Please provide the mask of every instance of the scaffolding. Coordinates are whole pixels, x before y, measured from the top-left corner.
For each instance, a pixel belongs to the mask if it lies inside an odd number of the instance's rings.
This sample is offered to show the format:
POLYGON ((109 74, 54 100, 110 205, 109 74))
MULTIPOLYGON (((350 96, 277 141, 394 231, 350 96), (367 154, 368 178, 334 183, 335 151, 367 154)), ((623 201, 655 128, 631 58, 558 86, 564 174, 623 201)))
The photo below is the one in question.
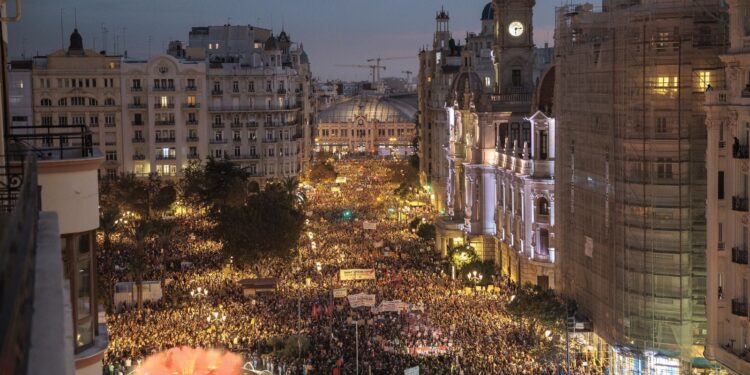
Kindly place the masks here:
POLYGON ((689 368, 693 358, 701 356, 705 331, 706 239, 705 211, 706 189, 705 163, 706 137, 703 92, 710 87, 723 87, 723 68, 718 56, 727 46, 725 10, 719 0, 624 2, 605 1, 601 10, 589 4, 560 6, 556 13, 556 93, 557 131, 556 206, 560 218, 557 231, 559 278, 563 293, 575 299, 584 314, 592 318, 595 331, 612 345, 637 352, 679 357, 682 368, 689 368))

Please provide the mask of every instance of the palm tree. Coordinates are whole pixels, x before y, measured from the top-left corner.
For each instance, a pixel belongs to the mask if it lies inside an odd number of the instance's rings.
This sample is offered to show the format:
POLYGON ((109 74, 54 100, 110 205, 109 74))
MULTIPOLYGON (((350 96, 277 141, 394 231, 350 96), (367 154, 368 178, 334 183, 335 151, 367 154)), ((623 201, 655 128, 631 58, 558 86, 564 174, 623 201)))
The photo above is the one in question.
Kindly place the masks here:
POLYGON ((143 280, 147 270, 146 257, 146 249, 149 240, 152 236, 156 229, 153 221, 147 220, 141 220, 132 225, 130 229, 130 235, 134 242, 133 250, 129 259, 129 267, 131 275, 135 282, 137 294, 137 305, 139 311, 143 306, 143 280))

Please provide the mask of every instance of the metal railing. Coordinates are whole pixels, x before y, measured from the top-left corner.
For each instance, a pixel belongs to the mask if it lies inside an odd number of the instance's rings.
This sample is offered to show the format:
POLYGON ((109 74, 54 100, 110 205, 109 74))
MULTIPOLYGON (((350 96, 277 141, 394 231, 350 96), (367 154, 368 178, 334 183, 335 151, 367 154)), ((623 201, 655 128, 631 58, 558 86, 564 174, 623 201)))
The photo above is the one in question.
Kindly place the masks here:
POLYGON ((748 210, 748 197, 734 196, 732 198, 732 209, 735 211, 747 212, 748 210))
POLYGON ((738 143, 734 143, 732 148, 732 152, 733 158, 738 159, 746 159, 750 158, 750 150, 748 146, 749 145, 742 145, 738 143))
POLYGON ((9 149, 18 158, 27 152, 33 152, 38 160, 59 160, 84 158, 94 156, 93 138, 91 131, 84 125, 72 125, 58 126, 37 125, 33 126, 19 126, 13 128, 19 132, 8 137, 9 149))
POLYGON ((743 298, 734 298, 736 299, 732 299, 731 304, 732 314, 735 315, 744 317, 748 317, 748 306, 747 301, 743 298))
POLYGON ((6 214, 0 242, 0 307, 0 366, 6 374, 25 374, 27 369, 28 355, 31 342, 31 326, 36 252, 36 237, 40 204, 40 192, 37 180, 35 155, 31 154, 22 155, 16 154, 7 158, 14 158, 4 166, 0 186, 0 207, 6 214))
POLYGON ((734 247, 732 249, 732 262, 734 263, 747 265, 748 263, 748 251, 746 248, 734 247))

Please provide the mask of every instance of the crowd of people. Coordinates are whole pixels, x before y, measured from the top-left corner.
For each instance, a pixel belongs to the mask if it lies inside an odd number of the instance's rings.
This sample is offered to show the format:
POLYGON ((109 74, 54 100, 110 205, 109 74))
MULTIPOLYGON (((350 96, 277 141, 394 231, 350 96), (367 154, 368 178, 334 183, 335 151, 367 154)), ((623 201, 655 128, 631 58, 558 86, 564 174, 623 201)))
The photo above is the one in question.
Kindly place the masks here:
MULTIPOLYGON (((491 291, 467 290, 466 279, 453 280, 444 261, 433 250, 433 243, 418 236, 408 224, 415 217, 433 220, 429 205, 409 205, 392 194, 398 183, 391 177, 395 168, 378 160, 351 160, 337 163, 338 182, 319 182, 301 186, 308 198, 305 229, 293 259, 262 259, 249 265, 237 266, 223 255, 220 244, 209 240, 210 220, 197 214, 177 216, 178 228, 171 241, 150 248, 144 261, 150 265, 146 279, 160 281, 162 296, 159 300, 145 302, 142 309, 132 305, 115 306, 107 321, 110 342, 104 360, 107 371, 126 373, 149 355, 177 346, 214 347, 241 353, 253 366, 280 374, 397 374, 418 365, 422 374, 557 374, 563 367, 559 336, 549 335, 548 328, 532 319, 515 319, 506 309, 515 288, 497 275, 484 275, 493 281, 491 291), (347 295, 362 293, 375 295, 376 301, 400 301, 409 307, 396 311, 378 311, 368 307, 351 307, 348 298, 333 292, 345 289, 347 295), (275 277, 278 281, 275 292, 246 296, 239 279, 275 277), (375 269, 375 280, 339 280, 340 269, 375 269), (364 221, 376 225, 365 229, 364 221)), ((127 263, 123 254, 115 248, 100 255, 101 272, 110 282, 128 280, 127 263)), ((602 372, 580 360, 571 364, 576 374, 596 374, 602 372)))

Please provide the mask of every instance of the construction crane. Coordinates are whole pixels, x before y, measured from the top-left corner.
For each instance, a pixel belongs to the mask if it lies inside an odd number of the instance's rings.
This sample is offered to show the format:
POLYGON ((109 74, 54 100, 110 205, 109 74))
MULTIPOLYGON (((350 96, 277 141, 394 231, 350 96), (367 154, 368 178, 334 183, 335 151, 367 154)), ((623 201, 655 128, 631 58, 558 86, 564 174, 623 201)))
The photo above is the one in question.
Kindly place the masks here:
POLYGON ((407 74, 406 75, 406 80, 407 84, 411 82, 410 81, 411 75, 414 73, 411 71, 406 70, 408 71, 402 71, 401 73, 407 74))
POLYGON ((379 72, 381 65, 380 66, 381 61, 397 60, 412 59, 416 59, 416 57, 414 56, 404 56, 402 57, 390 57, 382 58, 380 57, 368 59, 367 62, 374 62, 377 67, 377 69, 373 70, 378 73, 376 79, 374 76, 374 83, 376 83, 380 81, 380 77, 379 72))
POLYGON ((386 66, 374 65, 362 65, 360 64, 346 65, 337 64, 333 66, 340 67, 344 67, 363 68, 367 68, 372 70, 371 74, 372 78, 372 85, 376 85, 379 80, 379 70, 386 70, 386 66))

